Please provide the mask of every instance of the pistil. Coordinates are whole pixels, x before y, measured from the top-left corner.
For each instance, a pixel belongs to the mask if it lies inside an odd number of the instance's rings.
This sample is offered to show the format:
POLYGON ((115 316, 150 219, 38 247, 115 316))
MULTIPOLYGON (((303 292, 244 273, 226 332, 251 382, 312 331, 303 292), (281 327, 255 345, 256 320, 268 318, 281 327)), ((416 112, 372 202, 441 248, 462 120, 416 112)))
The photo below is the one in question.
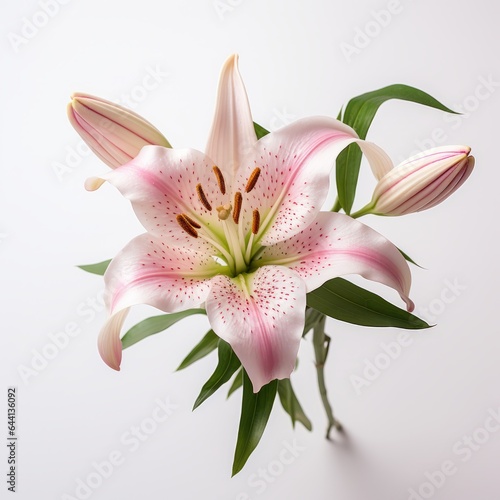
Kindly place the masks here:
MULTIPOLYGON (((211 244, 224 257, 233 277, 248 271, 253 255, 254 244, 262 230, 261 217, 258 209, 253 209, 251 223, 242 220, 242 214, 243 196, 242 191, 237 191, 234 195, 233 204, 228 203, 214 207, 224 232, 224 237, 216 234, 210 224, 205 224, 202 217, 191 211, 190 216, 185 213, 177 215, 176 219, 181 228, 188 234, 195 238, 200 238, 211 244)), ((243 192, 248 193, 253 190, 260 176, 261 170, 257 166, 249 176, 243 192)), ((201 184, 196 184, 196 191, 199 201, 208 212, 212 212, 212 205, 208 199, 201 184)), ((226 195, 226 183, 221 170, 216 165, 212 169, 221 195, 226 195)))

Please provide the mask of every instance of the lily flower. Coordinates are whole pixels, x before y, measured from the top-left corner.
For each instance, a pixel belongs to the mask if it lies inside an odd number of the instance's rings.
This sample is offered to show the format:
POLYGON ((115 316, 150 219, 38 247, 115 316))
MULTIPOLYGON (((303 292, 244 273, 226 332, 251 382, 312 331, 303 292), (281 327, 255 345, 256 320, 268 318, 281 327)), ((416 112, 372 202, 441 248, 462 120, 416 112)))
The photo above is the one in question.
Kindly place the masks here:
POLYGON ((82 138, 96 155, 111 168, 115 168, 129 161, 139 153, 143 146, 150 145, 160 145, 166 147, 171 147, 167 140, 151 123, 132 111, 119 105, 92 95, 80 93, 74 93, 71 97, 72 99, 67 108, 68 117, 72 125, 82 138))
POLYGON ((426 210, 442 202, 461 186, 470 175, 474 167, 475 161, 474 157, 469 156, 470 146, 445 146, 431 149, 410 158, 380 177, 374 191, 371 203, 352 216, 355 217, 370 213, 379 215, 396 216, 426 210))
POLYGON ((237 56, 233 56, 223 65, 214 122, 205 153, 191 149, 173 149, 146 145, 134 159, 103 176, 99 182, 109 182, 131 201, 134 210, 147 232, 133 239, 112 261, 105 274, 105 298, 110 316, 100 334, 98 344, 101 356, 110 367, 119 370, 122 356, 120 333, 128 308, 137 304, 147 304, 169 313, 205 306, 210 324, 218 336, 230 344, 251 379, 254 392, 272 380, 288 378, 293 370, 305 322, 306 294, 334 277, 356 274, 396 289, 411 311, 414 305, 408 297, 411 279, 408 265, 396 247, 377 232, 346 215, 319 211, 328 193, 330 171, 339 152, 353 142, 357 142, 370 161, 373 170, 381 176, 393 167, 383 150, 373 144, 360 140, 351 128, 336 120, 322 117, 303 119, 257 140, 245 89, 237 67, 237 56))

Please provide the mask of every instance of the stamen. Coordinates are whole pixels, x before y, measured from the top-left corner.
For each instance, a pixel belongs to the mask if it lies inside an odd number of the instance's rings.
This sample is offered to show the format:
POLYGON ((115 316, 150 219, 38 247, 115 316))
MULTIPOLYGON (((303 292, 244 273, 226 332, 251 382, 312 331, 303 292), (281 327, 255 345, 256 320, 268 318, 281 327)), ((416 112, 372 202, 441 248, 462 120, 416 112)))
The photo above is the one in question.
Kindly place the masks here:
POLYGON ((242 196, 241 192, 237 191, 234 197, 233 219, 236 224, 238 224, 242 205, 242 196))
POLYGON ((225 205, 217 207, 216 208, 218 215, 219 220, 227 220, 231 213, 232 208, 232 204, 225 204, 225 205))
POLYGON ((206 197, 206 196, 200 183, 196 185, 196 190, 200 201, 207 210, 209 211, 213 210, 211 205, 206 197))
POLYGON ((226 189, 225 182, 223 175, 221 171, 218 166, 213 166, 213 170, 220 190, 223 195, 226 193, 226 189))
POLYGON ((260 226, 260 214, 257 208, 256 210, 253 210, 252 230, 253 235, 254 234, 257 234, 260 226))
POLYGON ((176 219, 181 228, 187 233, 191 236, 197 238, 198 234, 196 230, 191 226, 186 215, 182 214, 176 215, 176 219))
POLYGON ((182 214, 185 219, 192 227, 198 229, 202 226, 188 216, 187 214, 182 214))
POLYGON ((245 192, 248 193, 254 188, 256 184, 261 172, 260 168, 256 167, 250 175, 247 184, 245 188, 245 192))

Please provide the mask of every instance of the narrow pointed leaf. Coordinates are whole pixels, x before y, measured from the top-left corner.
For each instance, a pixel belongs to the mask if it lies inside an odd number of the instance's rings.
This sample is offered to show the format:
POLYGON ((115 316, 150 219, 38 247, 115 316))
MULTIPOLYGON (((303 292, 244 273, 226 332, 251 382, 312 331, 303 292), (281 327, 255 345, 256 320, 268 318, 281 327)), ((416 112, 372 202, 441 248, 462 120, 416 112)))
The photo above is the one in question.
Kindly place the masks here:
POLYGON ((206 356, 210 353, 217 348, 219 337, 215 334, 213 330, 210 330, 192 350, 184 359, 179 366, 176 371, 179 371, 189 366, 193 363, 201 359, 206 356))
POLYGON ((343 151, 338 156, 336 162, 336 175, 338 202, 344 210, 346 214, 350 215, 354 201, 355 193, 359 175, 360 166, 362 158, 362 152, 357 144, 351 144, 343 151))
POLYGON ((307 295, 307 305, 335 319, 359 325, 377 327, 396 327, 408 329, 421 329, 430 327, 426 322, 410 313, 394 305, 375 294, 341 278, 334 278, 307 295))
POLYGON ((458 114, 425 92, 413 87, 402 84, 395 84, 370 92, 360 95, 350 100, 346 107, 344 112, 343 121, 355 129, 361 139, 365 139, 370 126, 375 115, 381 105, 388 100, 395 99, 413 102, 419 104, 446 112, 456 114, 458 114))
POLYGON ((257 135, 257 139, 259 139, 265 136, 270 133, 270 132, 260 125, 254 122, 254 127, 256 135, 257 135))
POLYGON ((252 384, 246 372, 243 372, 243 392, 241 413, 237 441, 233 464, 232 477, 241 471, 251 454, 259 443, 268 421, 275 399, 278 387, 278 381, 275 380, 262 387, 258 393, 254 394, 252 384))
POLYGON ((214 372, 207 382, 203 386, 199 395, 194 404, 193 409, 194 410, 219 389, 223 385, 228 382, 241 365, 240 361, 234 353, 230 345, 221 339, 218 340, 218 364, 214 372))
POLYGON ((110 259, 98 263, 85 265, 81 265, 77 266, 79 268, 87 272, 94 274, 100 275, 104 275, 105 272, 111 261, 111 259, 110 259))
MULTIPOLYGON (((371 124, 380 106, 388 100, 395 99, 410 101, 450 113, 456 113, 425 92, 410 86, 401 84, 396 84, 357 96, 349 101, 343 112, 342 121, 353 128, 361 139, 365 139, 371 124)), ((345 149, 337 158, 336 176, 339 200, 346 213, 350 214, 354 200, 362 155, 358 145, 352 144, 345 149)))
POLYGON ((228 392, 227 397, 228 398, 237 390, 242 386, 243 382, 243 375, 242 368, 240 368, 236 374, 235 379, 234 377, 233 382, 228 392))
POLYGON ((422 269, 425 269, 417 263, 408 255, 400 249, 398 248, 399 251, 405 259, 406 260, 416 266, 422 269))
POLYGON ((279 381, 278 386, 278 392, 282 406, 286 412, 290 415, 292 421, 292 425, 295 429, 295 424, 297 421, 303 424, 306 429, 310 431, 312 430, 312 424, 304 412, 296 396, 289 379, 284 379, 279 381))
POLYGON ((176 313, 161 315, 148 318, 135 325, 128 330, 121 340, 123 350, 150 336, 156 334, 165 330, 184 318, 196 314, 205 314, 205 309, 192 309, 176 313))

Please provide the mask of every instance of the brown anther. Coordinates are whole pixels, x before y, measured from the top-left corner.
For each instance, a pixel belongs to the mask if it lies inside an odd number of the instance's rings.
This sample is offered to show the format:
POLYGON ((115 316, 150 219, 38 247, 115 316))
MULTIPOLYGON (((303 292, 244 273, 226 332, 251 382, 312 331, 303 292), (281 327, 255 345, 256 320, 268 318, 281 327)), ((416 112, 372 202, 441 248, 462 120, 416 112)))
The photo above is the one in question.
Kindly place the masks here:
POLYGON ((223 195, 226 193, 226 189, 225 182, 223 175, 221 171, 218 166, 213 166, 213 171, 215 175, 220 191, 223 195))
POLYGON ((198 234, 196 230, 191 226, 186 215, 182 214, 176 215, 176 219, 181 228, 187 233, 191 236, 197 238, 198 234))
POLYGON ((201 228, 201 225, 199 224, 191 218, 186 214, 182 214, 183 216, 186 220, 192 227, 197 229, 201 228))
POLYGON ((245 188, 245 192, 248 193, 254 188, 256 184, 261 172, 260 168, 256 167, 250 175, 245 188))
POLYGON ((238 224, 242 205, 242 196, 241 192, 237 191, 234 197, 233 219, 236 224, 238 224))
POLYGON ((253 209, 252 229, 252 233, 256 235, 258 233, 260 225, 260 214, 257 208, 254 211, 253 209))
POLYGON ((206 196, 201 185, 202 184, 197 184, 196 187, 197 194, 200 201, 207 210, 209 211, 213 210, 211 205, 206 197, 206 196))

